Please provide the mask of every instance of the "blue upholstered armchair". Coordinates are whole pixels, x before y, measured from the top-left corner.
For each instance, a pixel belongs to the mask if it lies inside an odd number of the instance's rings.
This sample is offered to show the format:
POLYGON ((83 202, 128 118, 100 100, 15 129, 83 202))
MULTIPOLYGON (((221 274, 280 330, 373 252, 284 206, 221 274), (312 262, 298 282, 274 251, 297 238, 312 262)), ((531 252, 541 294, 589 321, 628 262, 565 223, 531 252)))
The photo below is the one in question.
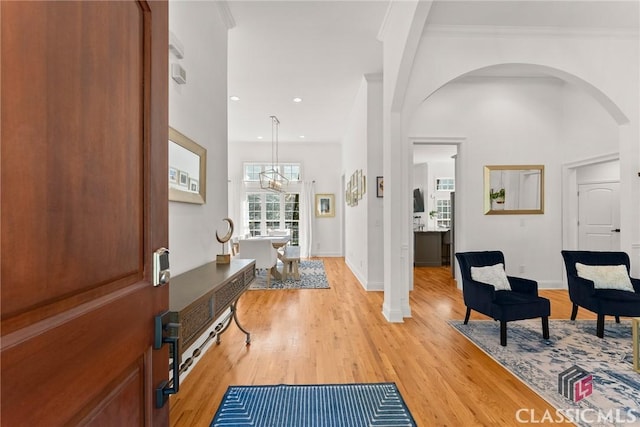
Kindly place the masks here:
POLYGON ((628 255, 623 252, 575 251, 563 250, 562 254, 566 268, 569 294, 573 306, 571 320, 575 320, 579 306, 597 314, 597 322, 596 335, 602 339, 604 335, 604 320, 606 315, 614 316, 618 323, 620 316, 640 317, 640 280, 629 277, 630 263, 628 255), (602 280, 590 280, 585 276, 589 276, 589 266, 604 266, 619 267, 618 274, 612 280, 603 275, 602 280), (583 273, 577 272, 579 267, 583 273))
POLYGON ((541 317, 542 321, 543 338, 548 339, 549 335, 548 317, 550 313, 550 303, 548 299, 538 296, 537 282, 528 279, 506 276, 504 268, 504 257, 501 251, 485 251, 481 252, 467 252, 455 254, 460 266, 463 280, 463 292, 464 302, 467 308, 464 323, 467 324, 469 320, 471 309, 500 321, 500 344, 506 347, 507 337, 507 322, 541 317), (500 283, 490 284, 495 276, 504 283, 504 291, 500 283), (494 276, 486 279, 480 273, 488 270, 494 276))

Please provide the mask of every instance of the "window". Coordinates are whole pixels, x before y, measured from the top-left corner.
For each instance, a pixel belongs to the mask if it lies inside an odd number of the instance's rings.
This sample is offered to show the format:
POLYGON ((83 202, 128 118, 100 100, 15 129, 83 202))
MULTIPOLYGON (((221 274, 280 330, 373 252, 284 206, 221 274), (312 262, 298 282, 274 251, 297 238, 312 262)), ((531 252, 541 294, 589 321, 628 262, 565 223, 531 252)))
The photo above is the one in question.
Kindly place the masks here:
POLYGON ((261 194, 248 194, 247 198, 249 226, 249 231, 252 236, 261 235, 262 211, 262 207, 261 194))
POLYGON ((247 212, 249 231, 252 236, 268 235, 268 229, 291 229, 291 245, 299 245, 299 218, 300 198, 298 193, 275 194, 275 193, 260 192, 260 193, 247 193, 247 212))
POLYGON ((436 178, 436 191, 454 191, 455 189, 455 182, 454 178, 436 178))
POLYGON ((446 228, 450 228, 451 222, 451 207, 450 200, 444 199, 436 199, 437 222, 436 227, 446 228))
MULTIPOLYGON (((243 178, 245 182, 260 182, 260 173, 266 170, 270 170, 273 166, 271 164, 263 163, 244 163, 244 171, 243 178)), ((290 181, 296 182, 300 180, 300 164, 292 163, 282 164, 282 163, 275 167, 282 175, 290 181)))

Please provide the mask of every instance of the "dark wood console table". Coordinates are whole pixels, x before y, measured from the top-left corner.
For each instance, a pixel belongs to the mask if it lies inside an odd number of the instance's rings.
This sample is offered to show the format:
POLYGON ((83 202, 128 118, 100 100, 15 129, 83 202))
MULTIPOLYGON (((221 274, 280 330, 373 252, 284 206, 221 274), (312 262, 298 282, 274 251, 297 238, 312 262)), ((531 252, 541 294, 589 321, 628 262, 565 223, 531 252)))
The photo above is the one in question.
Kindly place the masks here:
MULTIPOLYGON (((243 328, 237 319, 236 304, 240 296, 244 293, 255 278, 255 261, 251 259, 232 259, 230 264, 223 265, 211 262, 171 278, 169 294, 169 309, 174 315, 174 319, 181 324, 179 342, 181 352, 187 349, 229 308, 230 312, 216 327, 209 337, 207 341, 215 336, 216 342, 220 343, 220 336, 229 326, 232 319, 246 336, 246 344, 250 344, 250 333, 243 328)), ((201 348, 197 348, 194 353, 181 367, 181 372, 185 371, 193 362, 193 357, 197 357, 200 353, 201 348)))

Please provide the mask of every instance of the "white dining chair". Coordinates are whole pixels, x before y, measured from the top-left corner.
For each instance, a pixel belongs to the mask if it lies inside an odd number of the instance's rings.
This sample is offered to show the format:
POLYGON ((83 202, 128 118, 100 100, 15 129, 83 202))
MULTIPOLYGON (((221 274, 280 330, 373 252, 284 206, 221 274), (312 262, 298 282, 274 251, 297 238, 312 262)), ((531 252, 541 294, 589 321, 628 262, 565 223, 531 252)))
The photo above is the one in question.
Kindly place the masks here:
POLYGON ((255 259, 257 270, 263 269, 267 269, 267 287, 270 287, 271 275, 271 270, 276 268, 278 257, 278 253, 269 239, 241 239, 239 242, 239 252, 237 257, 241 259, 255 259))

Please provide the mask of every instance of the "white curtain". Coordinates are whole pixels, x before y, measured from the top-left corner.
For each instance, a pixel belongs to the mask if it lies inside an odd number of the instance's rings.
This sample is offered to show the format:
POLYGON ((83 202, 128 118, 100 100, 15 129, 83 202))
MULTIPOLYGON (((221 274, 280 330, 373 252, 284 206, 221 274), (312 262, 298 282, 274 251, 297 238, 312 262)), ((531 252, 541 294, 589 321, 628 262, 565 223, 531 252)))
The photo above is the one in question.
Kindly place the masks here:
POLYGON ((229 216, 234 222, 235 228, 233 237, 241 236, 246 232, 247 224, 247 220, 245 217, 245 210, 243 207, 245 197, 244 184, 241 179, 230 179, 228 183, 228 204, 229 216))
POLYGON ((303 182, 303 186, 301 194, 300 213, 300 221, 299 240, 301 255, 302 258, 310 257, 312 248, 313 236, 314 203, 315 199, 314 181, 310 182, 303 182))

